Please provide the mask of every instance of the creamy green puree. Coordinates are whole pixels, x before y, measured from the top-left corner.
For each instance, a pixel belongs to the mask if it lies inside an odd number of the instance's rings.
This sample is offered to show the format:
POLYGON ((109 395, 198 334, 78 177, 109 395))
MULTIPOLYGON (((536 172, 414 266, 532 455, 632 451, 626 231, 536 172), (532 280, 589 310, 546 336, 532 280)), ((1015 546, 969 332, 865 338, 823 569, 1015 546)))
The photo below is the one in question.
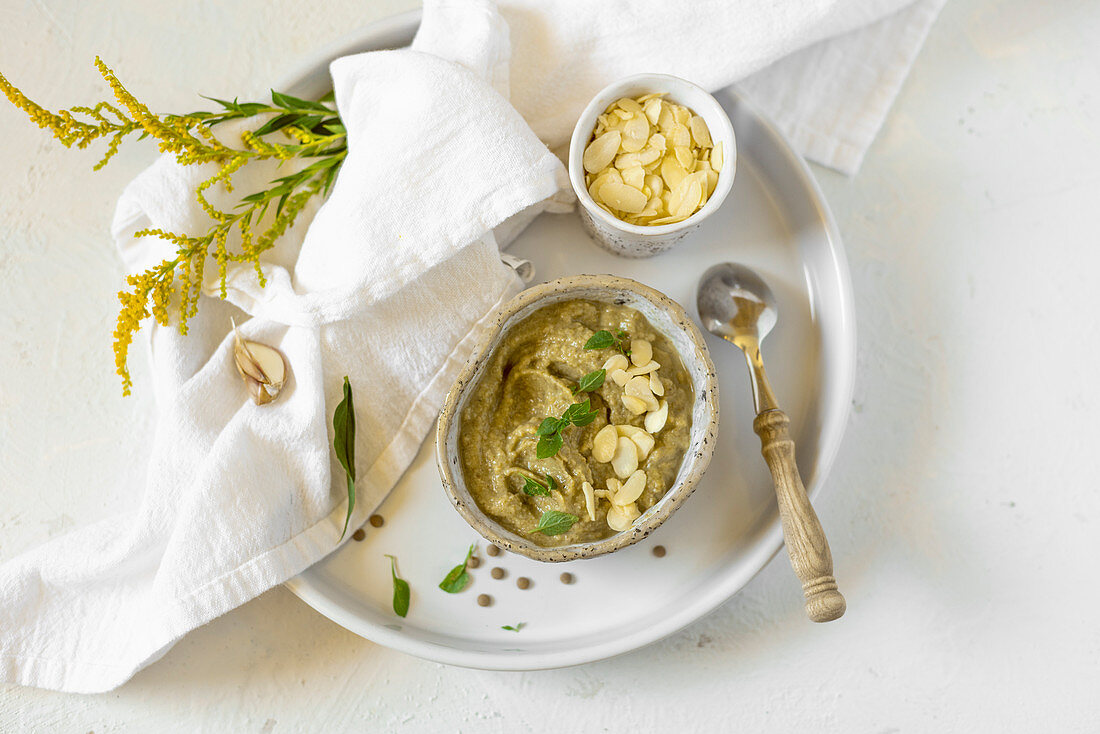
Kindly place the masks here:
POLYGON ((611 464, 592 459, 594 436, 608 424, 643 427, 645 414, 635 415, 623 405, 623 388, 609 377, 592 393, 571 393, 581 376, 601 368, 618 350, 611 348, 584 350, 584 345, 597 330, 626 331, 625 348, 633 338, 650 341, 668 405, 668 417, 663 428, 656 433, 653 449, 637 466, 646 473, 645 489, 635 502, 641 513, 656 503, 673 484, 689 442, 693 391, 690 377, 669 340, 657 332, 640 312, 625 306, 585 300, 572 300, 543 307, 509 329, 491 356, 461 415, 459 447, 465 483, 480 509, 503 526, 546 547, 599 540, 615 534, 606 521, 611 504, 606 498, 595 501, 596 519, 590 519, 581 483, 588 481, 599 491, 617 476, 611 464), (571 404, 588 399, 598 414, 593 422, 583 427, 569 426, 561 432, 564 444, 555 456, 539 460, 536 455, 537 427, 547 416, 559 417, 571 404), (580 518, 567 532, 552 536, 530 532, 548 509, 568 512, 580 518), (524 494, 524 475, 545 485, 547 473, 554 479, 549 497, 524 494))

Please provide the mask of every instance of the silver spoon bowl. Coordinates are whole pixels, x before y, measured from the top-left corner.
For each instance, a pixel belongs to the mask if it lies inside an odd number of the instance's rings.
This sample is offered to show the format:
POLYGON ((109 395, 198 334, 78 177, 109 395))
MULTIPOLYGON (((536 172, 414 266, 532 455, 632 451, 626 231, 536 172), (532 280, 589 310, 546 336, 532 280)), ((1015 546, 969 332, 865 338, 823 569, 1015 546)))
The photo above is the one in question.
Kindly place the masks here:
POLYGON ((789 434, 789 418, 779 407, 765 371, 760 345, 779 320, 775 297, 767 285, 751 268, 731 263, 722 263, 709 268, 703 275, 698 288, 697 305, 702 324, 706 329, 741 349, 748 362, 756 414, 753 426, 762 443, 762 453, 772 475, 786 546, 794 571, 802 583, 808 616, 817 623, 835 620, 844 614, 847 602, 837 589, 830 549, 819 520, 810 502, 796 465, 794 443, 789 434))

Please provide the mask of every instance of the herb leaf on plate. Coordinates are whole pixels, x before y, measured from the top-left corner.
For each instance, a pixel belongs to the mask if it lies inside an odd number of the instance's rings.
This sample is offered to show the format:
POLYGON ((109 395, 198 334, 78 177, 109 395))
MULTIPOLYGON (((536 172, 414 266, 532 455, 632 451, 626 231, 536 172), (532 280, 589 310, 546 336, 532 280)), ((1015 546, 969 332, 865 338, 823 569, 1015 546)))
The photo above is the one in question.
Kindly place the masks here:
POLYGON ((558 535, 566 532, 579 520, 578 516, 568 513, 556 510, 549 510, 542 514, 536 527, 530 533, 540 532, 548 536, 558 535))
POLYGON ((452 568, 438 586, 439 588, 448 593, 459 593, 467 587, 471 580, 471 578, 467 570, 467 565, 474 551, 474 545, 470 545, 464 561, 452 568))
POLYGON ((334 449, 338 460, 346 474, 348 497, 348 507, 343 530, 340 539, 345 535, 353 512, 355 501, 355 462, 354 458, 355 442, 355 419, 352 392, 348 377, 344 376, 343 399, 335 409, 333 419, 334 435, 334 449))
POLYGON ((515 632, 519 632, 527 624, 524 622, 520 622, 515 625, 505 625, 501 627, 501 629, 515 632))
POLYGON ((385 554, 391 561, 391 569, 394 591, 392 606, 395 613, 402 618, 406 617, 409 610, 411 592, 409 584, 405 580, 400 578, 396 573, 396 559, 393 555, 385 554))

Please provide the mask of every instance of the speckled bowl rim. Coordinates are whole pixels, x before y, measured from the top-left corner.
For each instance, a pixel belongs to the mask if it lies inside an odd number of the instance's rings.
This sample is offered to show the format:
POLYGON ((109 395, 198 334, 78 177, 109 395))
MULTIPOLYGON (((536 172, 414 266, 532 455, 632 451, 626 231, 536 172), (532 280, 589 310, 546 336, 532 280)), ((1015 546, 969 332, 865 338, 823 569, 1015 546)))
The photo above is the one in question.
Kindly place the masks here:
POLYGON ((436 459, 444 491, 455 508, 471 527, 490 542, 506 550, 543 562, 562 562, 604 555, 634 544, 645 538, 673 514, 693 492, 709 465, 713 452, 719 421, 718 382, 714 366, 702 334, 681 305, 655 289, 631 279, 608 275, 580 275, 560 278, 527 289, 502 306, 494 316, 492 325, 479 343, 448 393, 439 416, 436 433, 436 459), (695 351, 693 355, 679 354, 686 365, 689 358, 702 367, 703 387, 695 400, 705 400, 710 412, 709 419, 702 426, 693 421, 691 432, 693 446, 699 431, 706 432, 697 452, 684 454, 688 469, 674 486, 657 502, 656 510, 630 528, 602 540, 556 547, 542 547, 533 542, 515 542, 503 533, 519 536, 506 530, 483 513, 473 502, 468 503, 457 491, 458 457, 448 452, 447 441, 452 425, 459 420, 459 408, 466 394, 475 384, 474 378, 481 364, 492 356, 494 343, 504 330, 504 325, 516 314, 538 302, 563 293, 593 289, 628 291, 646 300, 669 315, 688 337, 695 351))

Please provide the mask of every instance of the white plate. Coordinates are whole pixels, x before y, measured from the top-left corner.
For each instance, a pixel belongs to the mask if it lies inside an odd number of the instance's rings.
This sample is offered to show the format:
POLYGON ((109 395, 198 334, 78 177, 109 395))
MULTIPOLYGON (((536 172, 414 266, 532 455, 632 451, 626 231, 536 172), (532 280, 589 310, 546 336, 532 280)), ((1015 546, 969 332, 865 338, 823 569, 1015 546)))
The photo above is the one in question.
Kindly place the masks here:
MULTIPOLYGON (((563 564, 543 564, 510 554, 493 559, 484 554, 485 543, 452 509, 442 491, 430 439, 379 511, 387 520, 383 529, 368 528, 365 542, 352 542, 286 584, 291 591, 320 612, 350 630, 380 644, 438 662, 489 669, 524 670, 574 665, 624 653, 669 635, 716 608, 745 585, 782 546, 775 496, 752 429, 751 396, 743 357, 731 346, 708 336, 720 380, 722 426, 713 462, 696 492, 675 515, 645 541, 609 556, 563 564), (479 543, 482 564, 468 590, 451 596, 435 587, 473 541, 479 543), (406 620, 394 616, 387 553, 397 555, 400 571, 412 586, 412 608, 406 620), (488 571, 495 565, 508 571, 505 580, 493 580, 488 571), (532 588, 521 592, 514 582, 521 575, 533 580, 532 588), (493 606, 478 607, 476 596, 491 594, 493 606), (657 559, 651 552, 655 544, 667 547, 667 557, 657 559), (558 580, 565 570, 577 580, 567 587, 558 580), (519 634, 500 628, 525 622, 519 634)), ((723 208, 671 252, 648 260, 621 259, 591 244, 575 215, 544 215, 525 231, 509 251, 534 263, 540 281, 576 273, 614 273, 650 284, 684 305, 695 317, 695 281, 710 264, 733 259, 757 269, 769 282, 778 298, 780 321, 764 345, 769 372, 780 403, 791 417, 801 474, 815 496, 837 452, 849 410, 855 363, 855 327, 849 277, 843 248, 827 206, 807 167, 777 132, 731 89, 716 95, 730 115, 738 138, 738 170, 732 191, 723 208)), ((327 61, 348 53, 409 44, 420 19, 416 11, 369 26, 356 39, 325 52, 286 88, 294 94, 320 94, 327 90, 327 61)))

